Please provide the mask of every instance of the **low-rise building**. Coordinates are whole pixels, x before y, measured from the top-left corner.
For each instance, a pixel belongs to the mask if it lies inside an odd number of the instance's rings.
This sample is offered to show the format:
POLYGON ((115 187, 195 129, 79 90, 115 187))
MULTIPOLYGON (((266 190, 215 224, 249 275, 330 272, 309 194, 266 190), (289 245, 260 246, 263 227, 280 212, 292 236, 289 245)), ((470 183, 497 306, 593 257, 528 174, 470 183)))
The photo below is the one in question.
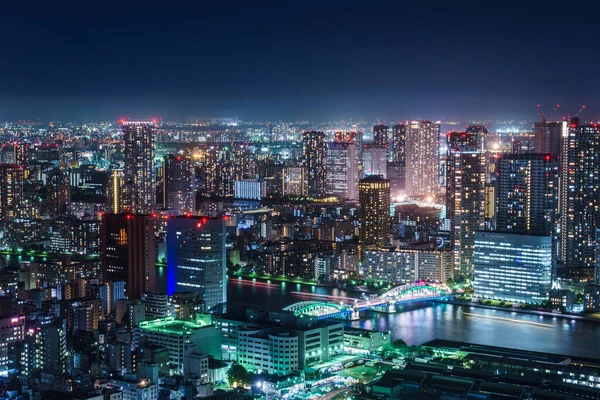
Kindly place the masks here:
POLYGON ((375 331, 357 328, 344 327, 344 349, 345 353, 351 354, 368 355, 374 353, 380 353, 387 349, 391 346, 391 336, 390 332, 375 331))

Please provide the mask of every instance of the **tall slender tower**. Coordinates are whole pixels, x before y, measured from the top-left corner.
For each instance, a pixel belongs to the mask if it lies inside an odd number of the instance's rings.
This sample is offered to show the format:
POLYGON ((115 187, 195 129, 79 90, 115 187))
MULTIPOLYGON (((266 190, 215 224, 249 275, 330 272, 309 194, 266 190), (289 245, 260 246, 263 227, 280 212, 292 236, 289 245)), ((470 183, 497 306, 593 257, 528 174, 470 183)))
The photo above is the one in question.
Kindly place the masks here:
POLYGON ((600 127, 588 125, 580 125, 579 120, 576 118, 562 122, 562 146, 560 160, 561 165, 560 174, 560 210, 559 208, 561 241, 560 248, 560 258, 565 267, 565 275, 570 278, 583 281, 591 281, 594 277, 596 237, 596 230, 599 226, 600 210, 600 160, 598 156, 600 152, 600 127))
POLYGON ((390 245, 391 224, 390 213, 390 181, 378 175, 373 175, 361 179, 359 185, 360 218, 359 237, 359 256, 362 261, 364 251, 370 247, 381 248, 390 245))
POLYGON ((406 155, 407 159, 406 168, 406 173, 407 179, 406 184, 408 195, 432 195, 437 194, 440 190, 439 163, 439 134, 440 128, 439 124, 428 121, 411 121, 406 128, 406 155))
POLYGON ((455 276, 472 276, 474 269, 473 255, 475 243, 475 232, 484 228, 485 214, 485 199, 484 195, 485 177, 485 153, 477 151, 477 133, 457 132, 449 132, 448 138, 447 189, 446 193, 447 215, 451 222, 451 237, 454 246, 455 262, 455 276))
POLYGON ((130 211, 136 213, 151 213, 155 203, 155 195, 154 174, 153 167, 155 124, 150 121, 124 121, 122 126, 124 145, 124 178, 125 182, 124 193, 124 205, 130 211))
POLYGON ((324 132, 312 131, 303 132, 302 140, 303 144, 303 164, 306 168, 307 179, 308 183, 308 195, 314 197, 321 197, 325 195, 325 187, 326 173, 325 169, 326 159, 326 148, 324 140, 325 136, 324 132))
POLYGON ((176 210, 180 214, 190 213, 195 211, 195 192, 192 166, 189 158, 184 157, 177 155, 170 154, 165 156, 163 168, 163 197, 162 206, 166 209, 176 210))

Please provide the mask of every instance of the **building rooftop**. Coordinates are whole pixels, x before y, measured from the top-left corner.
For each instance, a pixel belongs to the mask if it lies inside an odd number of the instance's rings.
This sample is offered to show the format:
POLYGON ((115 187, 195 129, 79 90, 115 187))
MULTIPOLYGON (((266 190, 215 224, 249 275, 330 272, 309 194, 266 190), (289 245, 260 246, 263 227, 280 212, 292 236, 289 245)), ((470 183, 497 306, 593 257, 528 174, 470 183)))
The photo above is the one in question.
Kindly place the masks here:
POLYGON ((199 321, 195 322, 184 320, 179 320, 172 317, 165 318, 141 322, 139 326, 142 330, 159 333, 182 335, 189 334, 195 330, 210 326, 210 325, 199 321))

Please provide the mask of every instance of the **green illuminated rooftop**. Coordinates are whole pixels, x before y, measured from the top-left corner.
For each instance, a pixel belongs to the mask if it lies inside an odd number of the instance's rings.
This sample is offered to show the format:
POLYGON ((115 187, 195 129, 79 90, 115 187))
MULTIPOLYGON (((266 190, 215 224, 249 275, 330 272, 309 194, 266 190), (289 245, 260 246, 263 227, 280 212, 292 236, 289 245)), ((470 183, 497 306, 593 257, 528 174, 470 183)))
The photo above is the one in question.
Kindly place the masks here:
POLYGON ((165 318, 141 322, 138 326, 143 330, 158 333, 172 334, 181 335, 190 334, 195 330, 211 325, 202 321, 195 321, 179 320, 172 317, 165 318))

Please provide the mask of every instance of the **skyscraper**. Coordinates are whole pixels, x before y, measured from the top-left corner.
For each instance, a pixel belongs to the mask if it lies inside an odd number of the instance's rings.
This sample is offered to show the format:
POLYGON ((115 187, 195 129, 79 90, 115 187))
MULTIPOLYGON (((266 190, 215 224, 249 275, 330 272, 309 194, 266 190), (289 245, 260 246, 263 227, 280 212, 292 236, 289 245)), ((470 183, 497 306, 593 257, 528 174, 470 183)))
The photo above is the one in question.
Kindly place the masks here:
POLYGON ((189 158, 184 157, 177 155, 170 154, 165 156, 163 168, 163 199, 162 203, 163 208, 174 210, 181 214, 195 211, 196 196, 194 184, 194 176, 192 166, 189 158))
POLYGON ((547 154, 504 154, 497 160, 496 201, 497 212, 496 221, 496 230, 506 232, 551 235, 555 230, 555 224, 557 220, 558 194, 558 156, 547 154))
POLYGON ((562 122, 547 122, 545 119, 541 122, 536 122, 534 125, 534 138, 535 152, 538 153, 554 154, 556 155, 560 154, 561 150, 562 122))
POLYGON ((168 219, 167 228, 168 294, 184 291, 199 293, 203 295, 208 311, 226 312, 227 295, 225 228, 225 216, 215 218, 191 216, 190 217, 182 216, 168 219))
POLYGON ((70 197, 70 188, 68 175, 64 173, 60 169, 56 168, 48 176, 47 182, 48 194, 48 200, 46 204, 46 208, 51 216, 55 217, 67 215, 69 211, 70 197))
POLYGON ((381 146, 374 144, 364 144, 362 154, 363 176, 376 175, 380 175, 384 178, 387 178, 387 147, 381 146))
POLYGON ((392 127, 392 135, 390 155, 390 160, 393 162, 399 162, 405 168, 406 152, 406 126, 403 124, 397 124, 392 127))
POLYGON ((439 164, 439 137, 440 127, 438 123, 434 123, 430 121, 411 121, 406 128, 406 174, 407 178, 406 185, 408 194, 417 196, 426 195, 433 195, 438 193, 440 189, 439 164))
POLYGON ((13 164, 0 164, 0 223, 5 223, 10 220, 19 216, 19 212, 22 206, 23 198, 23 167, 13 164))
POLYGON ((485 214, 485 199, 484 195, 485 177, 485 153, 477 151, 477 134, 462 132, 449 132, 448 138, 447 189, 446 194, 447 216, 451 222, 451 237, 454 247, 456 276, 469 276, 473 274, 473 254, 475 242, 475 232, 484 228, 485 214))
POLYGON ((584 281, 590 281, 594 278, 595 242, 596 230, 598 226, 600 199, 600 160, 598 156, 600 152, 600 127, 580 125, 579 119, 575 118, 568 122, 563 120, 562 127, 562 146, 560 160, 560 184, 559 205, 561 241, 560 246, 560 259, 564 263, 566 276, 584 281))
POLYGON ((326 157, 326 148, 324 140, 325 135, 324 132, 312 131, 308 131, 302 133, 303 151, 303 164, 306 168, 307 179, 308 183, 308 195, 312 197, 321 197, 325 195, 325 183, 326 173, 325 169, 326 157))
POLYGON ((154 162, 154 145, 155 123, 146 121, 124 121, 122 126, 124 146, 124 178, 125 182, 124 191, 124 202, 125 208, 134 213, 139 213, 146 214, 151 213, 155 203, 155 192, 153 164, 154 162))
POLYGON ((329 142, 327 146, 326 173, 326 189, 327 195, 332 195, 345 200, 358 200, 358 189, 359 171, 358 167, 359 165, 357 144, 352 142, 329 142))
POLYGON ((110 175, 109 186, 107 190, 108 208, 111 212, 116 214, 124 212, 124 177, 123 170, 113 170, 110 175))
POLYGON ((385 147, 389 146, 389 127, 380 123, 373 127, 373 141, 375 145, 385 147))
POLYGON ((484 152, 487 150, 488 132, 487 128, 483 126, 477 125, 472 126, 468 126, 465 130, 466 135, 474 135, 476 138, 476 150, 484 152))
POLYGON ((369 248, 381 248, 389 245, 390 241, 391 228, 390 209, 390 181, 378 175, 374 175, 360 179, 359 188, 360 216, 359 241, 360 259, 362 259, 365 250, 369 248))
POLYGON ((139 299, 142 292, 155 290, 155 255, 154 220, 148 215, 126 213, 116 214, 107 213, 102 215, 101 234, 102 273, 104 282, 115 281, 125 281, 125 293, 129 299, 139 299))

